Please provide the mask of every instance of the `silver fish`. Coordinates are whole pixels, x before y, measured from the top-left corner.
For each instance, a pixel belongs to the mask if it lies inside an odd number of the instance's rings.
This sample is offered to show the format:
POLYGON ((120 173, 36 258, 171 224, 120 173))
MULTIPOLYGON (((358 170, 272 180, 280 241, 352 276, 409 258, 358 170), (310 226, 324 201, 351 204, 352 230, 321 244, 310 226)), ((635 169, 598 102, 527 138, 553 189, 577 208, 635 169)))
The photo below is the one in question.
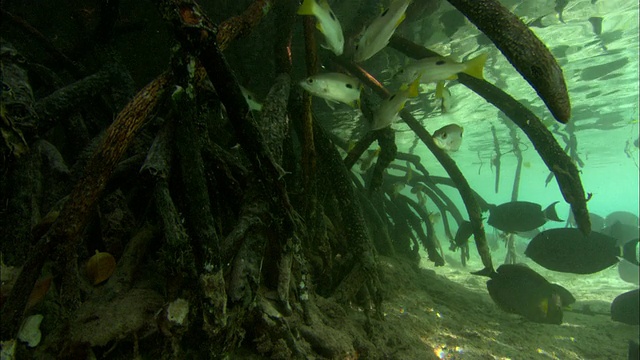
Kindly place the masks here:
POLYGON ((449 124, 437 130, 433 134, 433 138, 437 146, 444 150, 453 152, 458 151, 461 145, 463 132, 463 128, 456 124, 449 124))

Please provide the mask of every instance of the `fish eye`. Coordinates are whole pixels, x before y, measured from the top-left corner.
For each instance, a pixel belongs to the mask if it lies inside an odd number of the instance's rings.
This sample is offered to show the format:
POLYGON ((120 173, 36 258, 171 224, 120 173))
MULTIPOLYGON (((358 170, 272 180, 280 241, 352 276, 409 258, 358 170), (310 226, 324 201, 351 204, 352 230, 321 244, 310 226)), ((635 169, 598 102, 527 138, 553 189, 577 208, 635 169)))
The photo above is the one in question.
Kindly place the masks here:
POLYGON ((350 89, 353 89, 353 85, 348 83, 344 85, 346 86, 346 87, 350 89))
POLYGON ((331 19, 335 21, 336 19, 336 18, 333 12, 331 11, 329 12, 331 19))
POLYGON ((307 81, 309 84, 313 83, 314 80, 312 78, 308 78, 307 81))
POLYGON ((443 133, 442 136, 443 139, 446 139, 447 137, 447 133, 443 133))
POLYGON ((445 63, 445 61, 443 60, 439 60, 434 64, 439 65, 444 65, 445 63))
POLYGON ((387 13, 389 9, 388 7, 387 9, 385 9, 383 13, 382 12, 381 17, 384 17, 387 13))
POLYGON ((254 100, 253 99, 251 95, 249 95, 246 97, 250 100, 254 100))
POLYGON ((393 94, 391 97, 390 96, 388 100, 390 101, 394 99, 396 95, 397 94, 393 94))
POLYGON ((359 44, 356 44, 355 49, 358 50, 359 48, 359 44))
POLYGON ((10 91, 11 89, 11 87, 7 84, 3 82, 2 83, 2 90, 6 92, 10 91))

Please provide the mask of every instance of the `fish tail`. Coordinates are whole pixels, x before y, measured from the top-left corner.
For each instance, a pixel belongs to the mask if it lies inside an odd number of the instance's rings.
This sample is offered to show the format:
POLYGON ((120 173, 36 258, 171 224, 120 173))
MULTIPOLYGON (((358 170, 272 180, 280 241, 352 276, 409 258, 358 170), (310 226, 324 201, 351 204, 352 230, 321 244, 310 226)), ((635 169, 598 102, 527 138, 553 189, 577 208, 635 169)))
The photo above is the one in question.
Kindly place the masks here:
POLYGON ((398 20, 395 25, 394 28, 397 28, 406 18, 406 12, 404 12, 398 20))
POLYGON ((444 85, 444 81, 439 81, 436 86, 435 97, 436 99, 440 99, 443 98, 444 90, 445 89, 444 85))
POLYGON ((629 241, 623 245, 622 252, 622 257, 626 260, 636 265, 640 265, 636 256, 636 247, 638 243, 638 239, 634 240, 629 241))
POLYGON ((419 88, 420 80, 422 75, 420 75, 411 83, 407 91, 409 97, 417 97, 419 93, 419 88))
POLYGON ((464 71, 464 73, 482 80, 484 79, 483 73, 483 69, 489 53, 483 53, 474 58, 467 61, 466 63, 467 67, 464 71))
POLYGON ((317 4, 315 0, 304 0, 303 4, 298 8, 297 14, 302 15, 316 15, 317 11, 317 4))
POLYGON ((550 220, 560 222, 565 221, 558 217, 557 213, 555 209, 555 205, 559 202, 557 201, 549 205, 544 211, 544 215, 547 220, 550 220))
POLYGON ((479 271, 473 272, 470 274, 484 276, 492 278, 492 277, 496 275, 496 273, 494 269, 493 268, 485 267, 485 268, 479 271))

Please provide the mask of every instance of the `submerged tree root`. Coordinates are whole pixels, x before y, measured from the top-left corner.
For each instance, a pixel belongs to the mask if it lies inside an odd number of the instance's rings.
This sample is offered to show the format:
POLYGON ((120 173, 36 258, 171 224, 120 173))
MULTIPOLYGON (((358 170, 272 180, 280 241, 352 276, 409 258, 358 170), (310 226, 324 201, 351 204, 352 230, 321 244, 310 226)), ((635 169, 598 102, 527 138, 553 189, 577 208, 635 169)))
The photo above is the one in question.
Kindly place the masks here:
MULTIPOLYGON (((526 134, 549 169, 555 174, 557 182, 565 200, 570 204, 578 227, 585 236, 591 232, 591 226, 586 204, 587 200, 585 196, 578 170, 571 159, 559 145, 551 133, 536 115, 516 100, 495 86, 483 80, 477 79, 465 74, 459 74, 459 81, 495 106, 504 113, 526 134)), ((395 35, 390 42, 390 46, 410 57, 419 59, 426 57, 439 55, 425 48, 395 35)))
POLYGON ((496 0, 447 0, 461 12, 486 35, 489 37, 521 75, 532 85, 558 122, 565 123, 569 121, 571 113, 570 102, 562 70, 551 53, 526 24, 496 0))

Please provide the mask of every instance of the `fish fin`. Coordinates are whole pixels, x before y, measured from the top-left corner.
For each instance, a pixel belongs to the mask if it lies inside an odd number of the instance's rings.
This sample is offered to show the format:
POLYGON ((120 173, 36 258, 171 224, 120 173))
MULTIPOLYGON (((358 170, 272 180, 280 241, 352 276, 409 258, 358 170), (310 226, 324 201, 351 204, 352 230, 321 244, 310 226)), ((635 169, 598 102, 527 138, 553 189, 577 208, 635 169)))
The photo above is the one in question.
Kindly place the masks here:
POLYGON ((464 71, 464 73, 482 80, 484 79, 483 74, 483 69, 489 53, 483 53, 472 59, 466 62, 467 67, 464 71))
POLYGON ((622 252, 622 257, 626 260, 636 265, 639 265, 638 259, 636 256, 636 247, 638 243, 638 239, 633 240, 629 241, 623 245, 622 252))
POLYGON ((324 34, 325 32, 323 27, 321 23, 319 22, 316 23, 316 28, 322 33, 324 34))
POLYGON ((328 0, 319 0, 318 2, 321 7, 327 10, 330 10, 330 6, 328 2, 326 1, 328 0))
POLYGON ((437 83, 435 93, 435 98, 438 99, 442 99, 445 87, 444 86, 444 81, 440 81, 438 82, 437 83))
POLYGON ((492 278, 496 273, 494 269, 485 267, 485 268, 479 271, 473 272, 470 273, 474 275, 486 276, 492 278))
POLYGON ((565 221, 561 219, 560 219, 557 214, 555 209, 555 205, 560 201, 556 201, 549 205, 543 212, 546 219, 549 220, 560 222, 565 221))
POLYGON ((394 26, 394 29, 398 27, 406 18, 406 12, 404 12, 398 20, 394 26))
POLYGON ((540 302, 539 306, 542 311, 545 315, 545 317, 548 313, 549 306, 548 299, 549 298, 545 298, 540 302))
POLYGON ((445 79, 447 80, 456 80, 458 79, 458 75, 456 74, 451 75, 449 78, 445 79))
POLYGON ((419 86, 421 78, 422 75, 419 75, 411 84, 408 88, 408 96, 411 97, 417 97, 419 93, 419 86))
POLYGON ((316 5, 317 7, 317 3, 313 0, 304 0, 303 4, 300 6, 297 12, 298 15, 316 15, 317 10, 316 5))
POLYGON ((326 99, 325 100, 325 101, 327 105, 331 110, 335 110, 335 107, 330 100, 326 99))
POLYGON ((359 96, 357 99, 350 103, 348 104, 352 107, 356 109, 361 109, 361 101, 359 96))

